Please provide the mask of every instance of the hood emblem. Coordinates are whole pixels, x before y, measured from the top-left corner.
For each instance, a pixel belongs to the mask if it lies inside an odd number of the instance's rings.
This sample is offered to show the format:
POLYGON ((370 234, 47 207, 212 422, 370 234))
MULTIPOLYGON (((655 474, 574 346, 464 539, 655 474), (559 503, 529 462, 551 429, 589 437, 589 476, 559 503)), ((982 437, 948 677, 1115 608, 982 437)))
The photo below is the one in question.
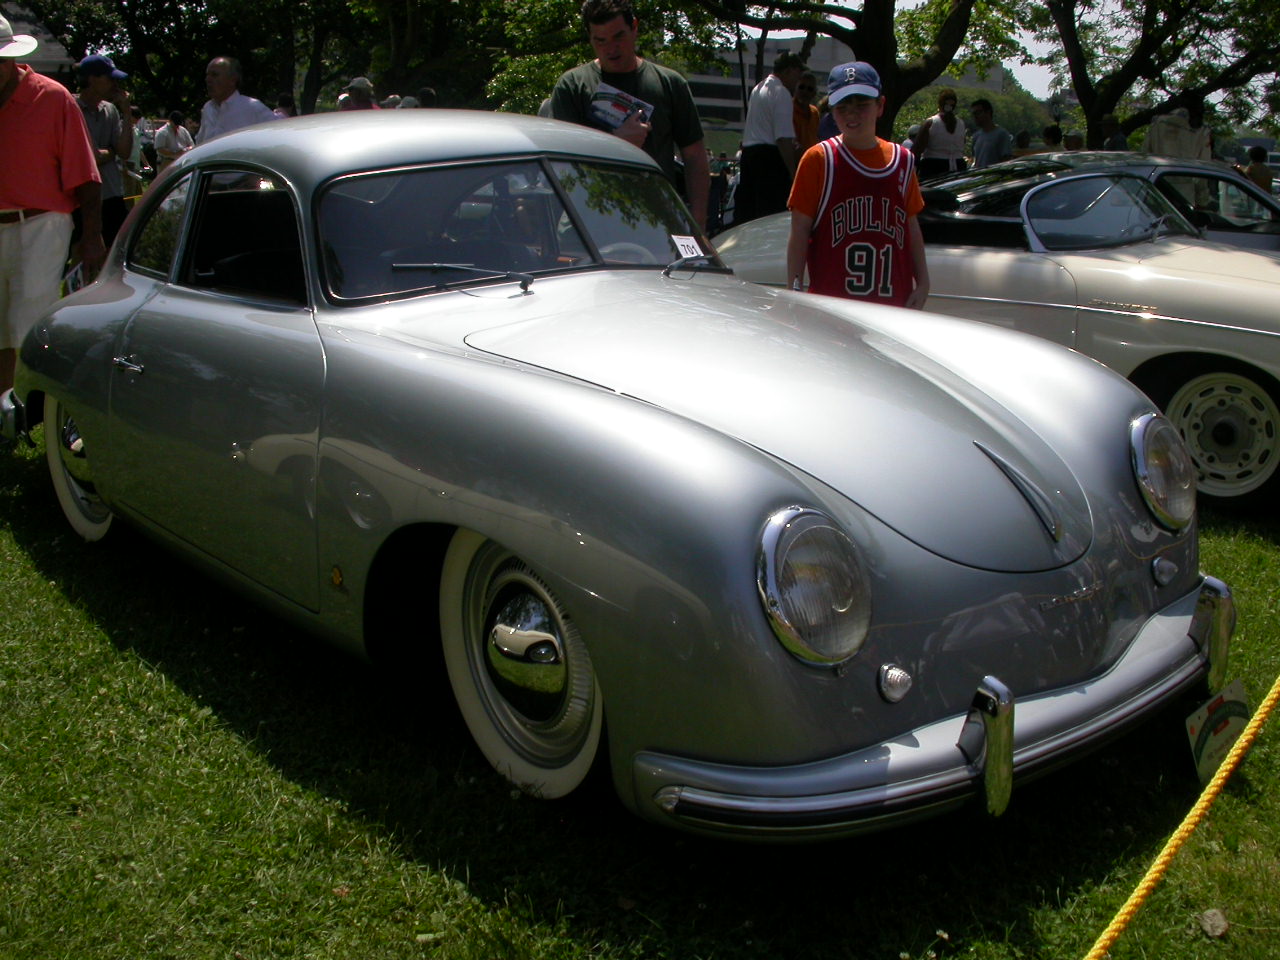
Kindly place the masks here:
POLYGON ((1039 606, 1041 610, 1046 612, 1067 605, 1080 602, 1093 596, 1103 589, 1102 581, 1095 581, 1068 594, 1051 598, 1040 602, 1039 606))
POLYGON ((1007 461, 979 441, 974 441, 975 446, 980 450, 998 467, 1025 498, 1055 544, 1061 542, 1064 532, 1063 521, 1047 495, 1039 487, 1007 461))

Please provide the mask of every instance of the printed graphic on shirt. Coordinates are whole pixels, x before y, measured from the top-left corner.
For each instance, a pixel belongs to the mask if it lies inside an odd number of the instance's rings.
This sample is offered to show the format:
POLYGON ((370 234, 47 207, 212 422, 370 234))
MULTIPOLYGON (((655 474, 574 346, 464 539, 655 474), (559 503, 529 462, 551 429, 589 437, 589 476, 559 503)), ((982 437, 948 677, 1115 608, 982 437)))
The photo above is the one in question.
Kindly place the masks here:
POLYGON ((642 120, 648 121, 653 115, 655 106, 602 81, 593 96, 590 106, 590 116, 609 129, 616 129, 633 113, 639 112, 642 120))
POLYGON ((837 138, 821 144, 826 161, 825 181, 807 255, 812 292, 903 306, 914 287, 914 268, 908 247, 908 213, 905 200, 914 161, 909 152, 898 147, 891 163, 881 168, 870 167, 859 161, 837 138))

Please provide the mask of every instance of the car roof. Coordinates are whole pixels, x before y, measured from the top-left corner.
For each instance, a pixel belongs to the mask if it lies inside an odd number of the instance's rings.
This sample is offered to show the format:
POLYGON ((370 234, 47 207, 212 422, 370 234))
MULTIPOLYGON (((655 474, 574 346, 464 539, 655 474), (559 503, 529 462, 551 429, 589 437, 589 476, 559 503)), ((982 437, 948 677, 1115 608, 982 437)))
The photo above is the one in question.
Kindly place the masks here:
POLYGON ((333 176, 353 172, 460 160, 539 155, 568 155, 659 168, 644 152, 616 137, 583 126, 524 115, 476 111, 415 109, 401 110, 332 112, 263 123, 222 136, 183 155, 172 167, 181 169, 218 162, 254 163, 276 171, 300 189, 314 187, 333 176))
POLYGON ((1242 182, 1251 193, 1265 196, 1265 191, 1261 191, 1228 165, 1220 161, 1170 157, 1138 152, 1118 151, 1064 151, 1026 155, 985 167, 952 173, 921 183, 926 204, 936 210, 954 209, 957 200, 964 202, 1012 190, 1024 192, 1033 186, 1050 180, 1093 174, 1120 173, 1149 178, 1155 170, 1166 169, 1172 173, 1209 173, 1242 182))
POLYGON ((1077 168, 1085 166, 1118 166, 1143 169, 1166 168, 1217 174, 1236 173, 1229 164, 1222 161, 1193 158, 1174 157, 1134 151, 1059 151, 1036 156, 1077 168))

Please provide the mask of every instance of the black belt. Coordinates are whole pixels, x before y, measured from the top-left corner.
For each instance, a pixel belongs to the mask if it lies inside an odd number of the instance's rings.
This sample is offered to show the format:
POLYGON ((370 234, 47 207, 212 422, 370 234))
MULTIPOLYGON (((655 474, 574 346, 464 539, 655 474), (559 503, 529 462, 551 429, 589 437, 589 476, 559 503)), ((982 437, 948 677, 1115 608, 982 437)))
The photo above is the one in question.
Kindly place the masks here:
POLYGON ((45 210, 31 208, 18 211, 8 211, 0 212, 0 224, 9 224, 21 222, 43 214, 49 212, 45 210))

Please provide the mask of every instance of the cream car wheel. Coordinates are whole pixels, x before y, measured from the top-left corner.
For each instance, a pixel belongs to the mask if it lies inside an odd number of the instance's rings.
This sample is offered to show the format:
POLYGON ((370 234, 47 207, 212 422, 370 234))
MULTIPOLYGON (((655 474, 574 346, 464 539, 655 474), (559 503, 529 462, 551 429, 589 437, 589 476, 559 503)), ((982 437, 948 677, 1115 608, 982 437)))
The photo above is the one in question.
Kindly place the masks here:
POLYGON ((98 496, 94 484, 88 450, 76 424, 59 400, 47 396, 44 405, 44 429, 47 461, 53 486, 63 513, 72 528, 87 541, 96 541, 105 536, 111 526, 113 515, 98 496))
POLYGON ((449 679, 462 716, 478 746, 497 771, 526 792, 545 798, 563 797, 578 787, 590 773, 599 745, 603 715, 601 694, 585 644, 557 599, 531 568, 503 546, 465 529, 454 535, 444 561, 440 597, 442 643, 449 679))
POLYGON ((1222 370, 1194 376, 1174 391, 1166 407, 1167 415, 1186 442, 1197 467, 1199 493, 1225 500, 1249 495, 1261 489, 1272 479, 1280 462, 1280 409, 1270 392, 1258 382, 1242 372, 1222 370))

